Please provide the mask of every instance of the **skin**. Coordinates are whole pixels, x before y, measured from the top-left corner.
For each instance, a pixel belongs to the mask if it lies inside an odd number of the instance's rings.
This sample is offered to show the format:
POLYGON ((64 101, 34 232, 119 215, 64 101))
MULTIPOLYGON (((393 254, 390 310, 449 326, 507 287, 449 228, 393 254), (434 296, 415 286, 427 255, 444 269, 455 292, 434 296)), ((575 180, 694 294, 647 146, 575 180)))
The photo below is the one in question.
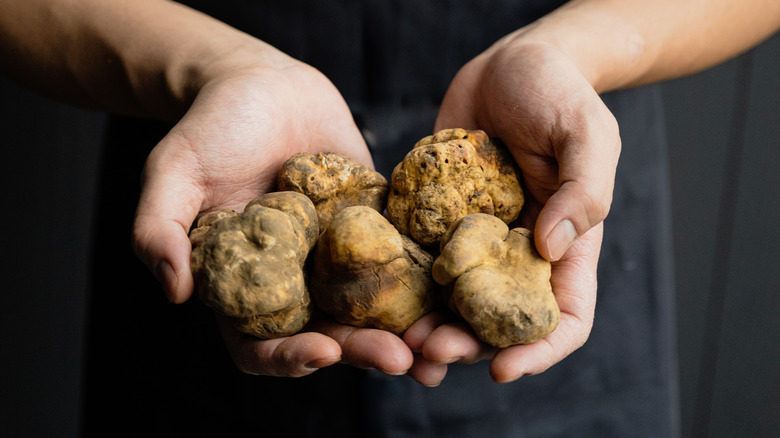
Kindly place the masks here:
MULTIPOLYGON (((727 59, 765 39, 780 26, 780 3, 775 0, 648 1, 636 0, 582 0, 572 2, 527 27, 510 34, 463 67, 447 92, 434 131, 449 127, 478 128, 503 139, 520 165, 530 192, 524 220, 535 232, 537 250, 553 263, 552 286, 562 312, 560 327, 540 343, 496 351, 480 343, 462 323, 449 321, 445 314, 432 314, 413 325, 401 339, 387 332, 343 326, 323 317, 315 319, 307 332, 281 339, 260 342, 222 325, 225 341, 238 368, 248 373, 298 377, 339 361, 392 374, 407 373, 424 385, 435 386, 445 377, 447 364, 491 359, 491 375, 496 381, 506 382, 547 369, 584 343, 592 325, 596 288, 596 272, 603 220, 609 211, 620 144, 618 125, 597 94, 692 73, 727 59)), ((187 231, 199 213, 226 208, 238 209, 271 187, 275 171, 292 152, 332 150, 371 166, 371 158, 340 94, 322 74, 260 41, 174 2, 153 0, 0 0, 0 67, 18 80, 59 99, 111 111, 170 120, 177 124, 148 156, 133 232, 134 250, 157 277, 171 302, 185 302, 192 294, 187 231)))

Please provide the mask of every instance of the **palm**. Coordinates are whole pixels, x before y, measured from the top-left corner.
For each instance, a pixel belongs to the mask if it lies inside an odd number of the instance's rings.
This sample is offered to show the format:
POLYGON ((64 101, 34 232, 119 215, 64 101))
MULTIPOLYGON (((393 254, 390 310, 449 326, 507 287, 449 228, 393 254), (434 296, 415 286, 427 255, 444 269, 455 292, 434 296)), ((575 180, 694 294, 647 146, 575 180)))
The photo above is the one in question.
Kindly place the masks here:
POLYGON ((262 193, 272 189, 281 163, 295 152, 332 151, 347 155, 370 165, 371 160, 361 137, 353 123, 346 105, 330 82, 310 68, 302 65, 282 74, 276 72, 250 71, 208 86, 200 93, 187 114, 169 134, 170 141, 163 141, 150 158, 150 163, 159 160, 176 166, 183 177, 189 178, 196 184, 191 188, 200 192, 201 204, 190 206, 199 212, 223 208, 241 209, 247 202, 262 193))
MULTIPOLYGON (((265 68, 241 71, 205 86, 182 119, 149 155, 144 173, 143 188, 134 228, 136 252, 162 280, 169 298, 177 303, 186 300, 192 295, 193 285, 189 262, 191 247, 186 233, 198 215, 206 211, 229 208, 241 211, 246 203, 261 194, 274 188, 277 172, 284 160, 296 152, 333 151, 370 165, 371 158, 343 100, 331 83, 315 70, 301 63, 280 71, 265 68)), ((287 376, 301 376, 340 360, 362 367, 378 368, 391 373, 403 373, 411 364, 411 353, 401 340, 389 332, 346 327, 326 318, 318 318, 310 324, 309 331, 286 338, 264 341, 239 333, 222 319, 220 325, 228 348, 238 367, 248 373, 287 376)))

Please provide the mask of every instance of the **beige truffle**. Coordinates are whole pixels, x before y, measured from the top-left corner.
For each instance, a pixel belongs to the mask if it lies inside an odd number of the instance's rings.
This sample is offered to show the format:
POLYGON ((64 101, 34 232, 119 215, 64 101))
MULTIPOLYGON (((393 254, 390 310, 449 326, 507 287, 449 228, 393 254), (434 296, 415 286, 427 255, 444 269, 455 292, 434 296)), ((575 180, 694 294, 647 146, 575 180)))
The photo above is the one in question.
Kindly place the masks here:
POLYGON ((388 209, 391 220, 399 231, 425 246, 435 245, 453 222, 469 214, 482 213, 498 216, 504 222, 509 223, 518 217, 524 201, 518 170, 512 157, 500 141, 496 139, 491 140, 484 131, 469 131, 462 129, 448 129, 421 139, 393 171, 391 181, 392 188, 388 197, 388 209))
POLYGON ((433 258, 410 239, 399 234, 389 222, 373 208, 362 206, 347 207, 337 214, 321 237, 315 252, 310 286, 313 300, 318 308, 331 315, 341 323, 361 327, 371 327, 386 330, 400 335, 415 321, 432 310, 436 301, 435 297, 436 289, 430 273, 433 258))
POLYGON ((312 308, 303 268, 309 252, 315 243, 319 226, 314 206, 308 198, 295 192, 281 192, 262 196, 248 204, 242 214, 227 210, 206 214, 199 220, 197 228, 190 233, 193 246, 191 264, 197 290, 202 301, 219 313, 232 318, 236 329, 263 339, 288 336, 297 332, 309 321, 312 308))
POLYGON ((482 341, 499 348, 504 348, 511 345, 533 343, 543 338, 556 328, 560 319, 560 312, 550 285, 551 265, 536 252, 530 231, 523 228, 510 229, 503 221, 491 215, 473 214, 454 222, 441 241, 441 253, 433 264, 432 275, 436 282, 449 288, 449 304, 452 310, 464 318, 482 341))
POLYGON ((279 175, 278 190, 289 190, 304 194, 312 200, 319 215, 320 233, 325 230, 335 214, 348 206, 361 205, 368 206, 380 212, 384 211, 386 204, 388 187, 386 178, 379 173, 347 157, 334 153, 327 152, 318 154, 298 153, 289 158, 283 165, 279 175))

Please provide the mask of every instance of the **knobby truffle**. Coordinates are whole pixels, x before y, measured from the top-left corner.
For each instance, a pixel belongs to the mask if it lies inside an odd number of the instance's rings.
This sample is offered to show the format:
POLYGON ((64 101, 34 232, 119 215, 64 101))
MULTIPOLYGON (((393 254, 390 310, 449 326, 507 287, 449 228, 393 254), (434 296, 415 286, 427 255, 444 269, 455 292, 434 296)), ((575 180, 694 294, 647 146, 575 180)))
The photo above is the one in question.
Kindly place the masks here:
POLYGON ((379 212, 383 212, 386 206, 388 187, 386 178, 379 173, 347 157, 335 153, 326 152, 318 154, 298 153, 289 158, 283 165, 278 178, 278 189, 294 191, 305 195, 311 199, 319 215, 320 231, 324 231, 334 216, 345 207, 357 205, 369 206, 379 212))
POLYGON ((517 218, 524 203, 524 199, 515 162, 508 151, 498 139, 491 140, 484 131, 469 131, 462 129, 447 129, 421 139, 394 170, 391 179, 391 189, 388 199, 388 209, 391 220, 399 231, 425 246, 435 245, 453 222, 469 214, 482 213, 493 215, 508 223, 517 218))
POLYGON ((499 348, 503 348, 511 345, 532 343, 543 338, 557 327, 560 319, 560 312, 550 285, 551 264, 536 252, 530 230, 522 228, 510 229, 503 221, 491 215, 473 214, 454 222, 441 241, 441 253, 432 266, 432 274, 436 282, 449 288, 449 307, 465 319, 482 341, 499 348))
POLYGON ((219 313, 231 317, 237 330, 261 338, 274 338, 295 334, 307 323, 311 315, 312 306, 307 287, 304 266, 308 254, 316 242, 319 228, 317 214, 311 201, 303 195, 293 192, 278 192, 265 195, 247 204, 243 213, 227 210, 205 214, 198 222, 198 227, 189 234, 193 245, 191 264, 197 290, 202 301, 219 313))

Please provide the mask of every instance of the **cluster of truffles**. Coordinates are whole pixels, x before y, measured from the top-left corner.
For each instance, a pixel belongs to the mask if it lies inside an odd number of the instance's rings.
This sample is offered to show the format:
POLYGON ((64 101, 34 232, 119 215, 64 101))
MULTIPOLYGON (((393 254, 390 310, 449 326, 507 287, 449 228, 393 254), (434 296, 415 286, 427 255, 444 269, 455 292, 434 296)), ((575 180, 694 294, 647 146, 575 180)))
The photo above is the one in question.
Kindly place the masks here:
POLYGON ((415 320, 444 305, 468 322, 482 341, 497 347, 536 342, 556 328, 560 314, 550 287, 550 264, 536 253, 529 230, 507 226, 518 217, 524 201, 517 168, 504 146, 481 131, 449 129, 421 139, 393 171, 390 187, 382 175, 350 159, 333 153, 296 154, 285 162, 279 174, 278 190, 250 202, 242 213, 226 210, 203 215, 190 235, 193 246, 192 266, 199 297, 216 311, 233 319, 236 329, 263 339, 288 336, 304 329, 315 307, 345 324, 382 329, 401 335, 415 320))

